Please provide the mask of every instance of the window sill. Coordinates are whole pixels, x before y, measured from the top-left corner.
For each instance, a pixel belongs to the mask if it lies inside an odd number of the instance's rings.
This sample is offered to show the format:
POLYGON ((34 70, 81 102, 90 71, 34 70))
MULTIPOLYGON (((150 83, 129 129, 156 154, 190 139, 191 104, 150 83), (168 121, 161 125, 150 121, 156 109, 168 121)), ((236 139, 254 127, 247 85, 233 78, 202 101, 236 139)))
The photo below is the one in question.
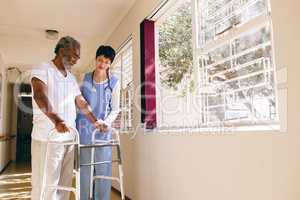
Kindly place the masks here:
POLYGON ((145 129, 145 133, 149 133, 168 134, 178 134, 182 133, 183 134, 198 133, 208 135, 206 134, 219 135, 229 135, 241 133, 269 133, 273 134, 275 133, 277 134, 287 132, 283 130, 280 130, 280 125, 278 124, 269 124, 267 125, 257 125, 240 126, 236 127, 232 126, 224 127, 203 127, 199 128, 191 127, 181 127, 167 128, 163 127, 152 129, 145 129))

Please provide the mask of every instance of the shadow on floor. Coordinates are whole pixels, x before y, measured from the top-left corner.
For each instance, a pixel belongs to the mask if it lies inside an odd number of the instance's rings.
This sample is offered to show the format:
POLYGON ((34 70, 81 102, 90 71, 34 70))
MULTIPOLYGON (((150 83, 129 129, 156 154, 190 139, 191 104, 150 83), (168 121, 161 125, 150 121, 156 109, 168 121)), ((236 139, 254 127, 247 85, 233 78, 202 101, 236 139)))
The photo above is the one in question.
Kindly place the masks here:
MULTIPOLYGON (((30 163, 19 163, 11 162, 2 174, 0 174, 0 200, 11 200, 22 199, 20 200, 30 199, 31 185, 31 170, 30 163)), ((121 199, 117 193, 112 191, 111 196, 111 200, 119 200, 121 199)), ((72 197, 69 199, 73 199, 72 197)))
POLYGON ((28 163, 17 164, 15 163, 10 163, 8 167, 5 170, 0 176, 0 199, 2 200, 23 199, 30 199, 31 183, 31 173, 30 164, 28 163))

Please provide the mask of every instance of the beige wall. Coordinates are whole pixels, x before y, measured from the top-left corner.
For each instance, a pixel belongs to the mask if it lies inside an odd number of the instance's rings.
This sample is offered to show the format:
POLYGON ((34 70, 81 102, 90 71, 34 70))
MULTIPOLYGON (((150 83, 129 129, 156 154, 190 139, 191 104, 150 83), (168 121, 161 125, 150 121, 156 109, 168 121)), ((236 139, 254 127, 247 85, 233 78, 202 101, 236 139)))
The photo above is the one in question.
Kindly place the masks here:
MULTIPOLYGON (((8 107, 10 103, 9 98, 7 98, 8 84, 6 75, 5 70, 4 63, 0 53, 0 68, 2 75, 2 85, 1 102, 2 106, 1 115, 2 116, 1 120, 2 125, 1 126, 0 134, 3 136, 8 136, 9 132, 9 125, 10 121, 8 112, 9 113, 10 112, 8 107)), ((10 154, 11 156, 10 149, 10 142, 9 138, 0 138, 0 170, 1 172, 6 165, 7 165, 10 160, 10 154)))
MULTIPOLYGON (((287 67, 288 71, 288 129, 286 133, 277 134, 273 132, 259 133, 239 133, 232 135, 214 135, 196 134, 183 136, 173 135, 144 134, 140 131, 133 141, 127 136, 122 136, 125 163, 126 185, 127 194, 135 200, 174 200, 181 199, 194 200, 198 199, 211 200, 300 200, 300 194, 300 131, 298 120, 300 112, 299 76, 300 70, 298 62, 300 41, 299 40, 300 30, 299 21, 300 15, 297 11, 300 7, 300 2, 296 0, 271 0, 274 31, 276 62, 278 68, 287 67)), ((117 48, 132 32, 133 36, 134 81, 135 87, 139 82, 140 70, 139 25, 143 18, 147 16, 160 0, 139 0, 122 22, 109 38, 107 42, 117 48)), ((135 108, 135 125, 139 120, 139 114, 135 108)))
POLYGON ((2 127, 1 131, 0 131, 2 135, 6 136, 5 140, 0 141, 0 171, 7 165, 10 160, 15 160, 16 158, 16 137, 11 137, 12 135, 16 135, 17 121, 17 107, 15 101, 13 97, 13 84, 9 82, 7 75, 5 66, 3 60, 1 60, 1 54, 0 56, 0 68, 2 72, 3 76, 2 97, 2 127))
POLYGON ((0 172, 2 172, 5 167, 6 167, 10 160, 10 141, 8 140, 3 140, 5 141, 0 141, 0 172))
POLYGON ((0 73, 2 77, 2 79, 1 88, 0 88, 2 93, 1 94, 0 93, 1 97, 0 110, 1 111, 0 118, 0 135, 3 135, 3 129, 2 131, 3 127, 2 129, 3 125, 3 114, 2 110, 3 106, 3 92, 2 92, 3 90, 4 85, 3 84, 4 74, 5 76, 4 71, 4 63, 1 52, 0 53, 0 73))

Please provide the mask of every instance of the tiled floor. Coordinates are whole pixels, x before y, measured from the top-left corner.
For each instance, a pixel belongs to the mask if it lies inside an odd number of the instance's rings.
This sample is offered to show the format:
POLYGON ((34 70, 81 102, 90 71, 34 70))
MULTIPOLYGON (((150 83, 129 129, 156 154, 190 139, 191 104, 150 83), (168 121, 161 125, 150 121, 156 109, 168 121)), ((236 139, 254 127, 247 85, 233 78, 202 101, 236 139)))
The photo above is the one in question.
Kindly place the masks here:
POLYGON ((2 200, 23 199, 30 199, 31 181, 30 165, 26 164, 20 164, 16 165, 15 163, 11 163, 6 169, 0 176, 0 199, 2 200))
MULTIPOLYGON (((1 175, 0 173, 0 199, 3 200, 27 199, 30 199, 31 183, 31 172, 30 165, 28 164, 21 164, 11 163, 1 175)), ((111 196, 111 200, 120 200, 120 197, 114 192, 112 192, 111 196)))

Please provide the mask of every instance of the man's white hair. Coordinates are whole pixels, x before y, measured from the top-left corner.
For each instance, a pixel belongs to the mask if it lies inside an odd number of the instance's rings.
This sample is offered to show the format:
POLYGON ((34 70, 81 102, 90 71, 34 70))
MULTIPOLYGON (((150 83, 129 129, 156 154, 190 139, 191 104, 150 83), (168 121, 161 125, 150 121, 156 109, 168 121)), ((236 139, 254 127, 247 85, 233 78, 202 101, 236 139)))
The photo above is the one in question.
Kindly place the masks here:
POLYGON ((73 48, 80 49, 80 43, 76 40, 73 38, 69 36, 65 36, 60 39, 56 45, 55 49, 54 51, 57 56, 58 53, 60 48, 67 48, 65 49, 73 48))

